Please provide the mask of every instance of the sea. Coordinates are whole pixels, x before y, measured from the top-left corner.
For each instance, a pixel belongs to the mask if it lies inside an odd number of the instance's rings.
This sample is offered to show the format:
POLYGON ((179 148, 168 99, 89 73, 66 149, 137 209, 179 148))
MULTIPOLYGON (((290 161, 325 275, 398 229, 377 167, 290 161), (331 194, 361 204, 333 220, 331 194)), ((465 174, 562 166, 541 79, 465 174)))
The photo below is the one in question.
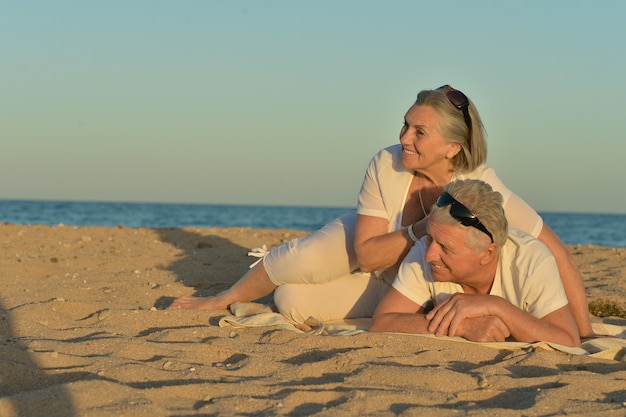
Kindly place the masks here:
MULTIPOLYGON (((249 227, 255 229, 291 229, 309 231, 314 231, 351 208, 338 207, 265 206, 257 205, 223 205, 201 204, 145 203, 97 202, 16 200, 0 200, 0 223, 35 225, 114 226, 155 228, 188 227, 208 228, 213 227, 249 227)), ((616 247, 626 247, 626 214, 597 214, 540 212, 543 219, 560 237, 565 244, 574 245, 594 245, 616 247)))

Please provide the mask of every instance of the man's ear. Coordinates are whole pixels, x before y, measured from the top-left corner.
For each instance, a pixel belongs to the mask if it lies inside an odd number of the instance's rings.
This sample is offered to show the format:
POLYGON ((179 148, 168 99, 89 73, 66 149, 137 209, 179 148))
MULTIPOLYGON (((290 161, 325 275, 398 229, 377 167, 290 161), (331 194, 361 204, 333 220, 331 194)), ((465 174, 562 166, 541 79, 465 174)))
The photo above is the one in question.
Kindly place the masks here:
POLYGON ((483 265, 489 263, 496 255, 497 257, 497 244, 492 242, 486 249, 482 252, 480 261, 482 266, 483 265))

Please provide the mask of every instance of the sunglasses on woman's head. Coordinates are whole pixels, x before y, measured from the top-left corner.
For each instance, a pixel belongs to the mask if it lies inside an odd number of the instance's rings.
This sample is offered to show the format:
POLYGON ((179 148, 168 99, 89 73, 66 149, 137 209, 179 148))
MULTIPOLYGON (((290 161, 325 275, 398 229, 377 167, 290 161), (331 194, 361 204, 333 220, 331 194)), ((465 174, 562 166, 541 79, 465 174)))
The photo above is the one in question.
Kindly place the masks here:
POLYGON ((492 243, 494 242, 492 234, 488 230, 471 210, 457 200, 447 192, 444 192, 438 199, 436 203, 437 207, 445 207, 451 204, 450 211, 451 216, 465 226, 469 226, 474 227, 486 234, 490 238, 492 243))
MULTIPOLYGON (((469 130, 469 137, 471 140, 472 133, 472 124, 468 109, 469 107, 469 100, 466 95, 462 92, 453 88, 449 85, 445 85, 438 88, 437 90, 444 90, 448 99, 453 106, 463 112, 465 122, 469 130)), ((471 143, 470 139, 469 143, 471 143)))

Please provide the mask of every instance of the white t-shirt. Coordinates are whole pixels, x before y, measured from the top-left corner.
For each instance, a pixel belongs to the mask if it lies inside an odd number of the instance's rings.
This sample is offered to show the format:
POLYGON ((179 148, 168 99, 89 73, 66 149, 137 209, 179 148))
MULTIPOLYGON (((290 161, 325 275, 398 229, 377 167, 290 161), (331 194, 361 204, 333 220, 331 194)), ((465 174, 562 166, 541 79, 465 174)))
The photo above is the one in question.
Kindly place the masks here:
MULTIPOLYGON (((414 173, 401 165, 402 147, 399 143, 381 150, 372 159, 368 167, 359 196, 357 210, 357 214, 386 218, 389 222, 388 233, 401 229, 402 214, 409 189, 414 173)), ((503 206, 506 214, 509 227, 525 231, 535 237, 538 236, 543 226, 543 220, 533 208, 506 187, 497 176, 494 170, 486 165, 482 165, 470 173, 456 175, 452 180, 469 179, 478 179, 490 184, 494 191, 498 191, 503 196, 503 206)))
MULTIPOLYGON (((503 298, 512 304, 539 319, 569 303, 561 281, 555 259, 543 243, 528 234, 518 230, 512 229, 499 257, 497 270, 490 294, 503 298)), ((424 307, 432 302, 436 305, 455 293, 464 293, 462 286, 451 282, 438 282, 432 277, 431 264, 424 260, 426 249, 426 237, 422 237, 412 248, 403 261, 393 285, 395 289, 417 304, 424 307)))

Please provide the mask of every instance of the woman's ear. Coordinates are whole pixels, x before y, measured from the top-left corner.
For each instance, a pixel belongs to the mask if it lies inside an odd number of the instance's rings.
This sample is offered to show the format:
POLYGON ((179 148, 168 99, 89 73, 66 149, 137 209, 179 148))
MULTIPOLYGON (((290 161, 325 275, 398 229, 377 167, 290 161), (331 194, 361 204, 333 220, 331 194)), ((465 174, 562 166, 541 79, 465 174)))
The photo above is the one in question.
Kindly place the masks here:
POLYGON ((462 147, 459 143, 450 143, 449 145, 449 149, 446 155, 447 160, 448 159, 452 159, 461 151, 462 147))

